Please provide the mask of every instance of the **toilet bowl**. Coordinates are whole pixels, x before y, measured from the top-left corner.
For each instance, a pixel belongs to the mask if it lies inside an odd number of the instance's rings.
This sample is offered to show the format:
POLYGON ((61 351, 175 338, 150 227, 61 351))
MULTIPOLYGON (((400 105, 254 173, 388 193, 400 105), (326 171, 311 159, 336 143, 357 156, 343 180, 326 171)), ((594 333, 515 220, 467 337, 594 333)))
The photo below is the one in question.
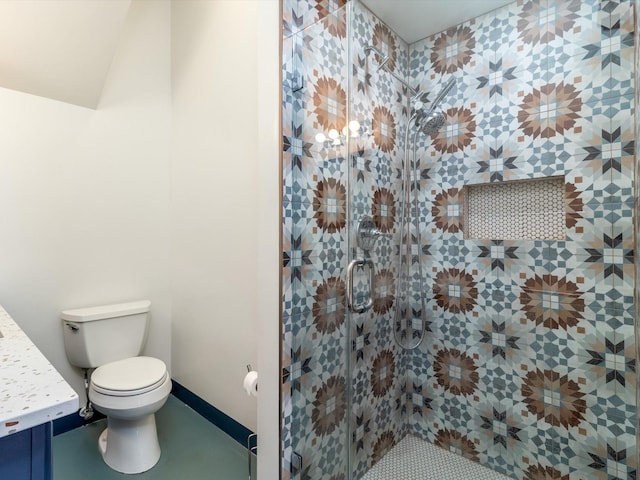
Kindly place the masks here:
POLYGON ((107 416, 107 427, 99 437, 99 448, 105 463, 115 470, 123 473, 132 474, 147 471, 157 463, 161 453, 156 431, 155 414, 165 403, 171 390, 171 381, 164 363, 159 359, 141 356, 129 358, 105 364, 94 371, 89 388, 89 397, 94 407, 107 416))

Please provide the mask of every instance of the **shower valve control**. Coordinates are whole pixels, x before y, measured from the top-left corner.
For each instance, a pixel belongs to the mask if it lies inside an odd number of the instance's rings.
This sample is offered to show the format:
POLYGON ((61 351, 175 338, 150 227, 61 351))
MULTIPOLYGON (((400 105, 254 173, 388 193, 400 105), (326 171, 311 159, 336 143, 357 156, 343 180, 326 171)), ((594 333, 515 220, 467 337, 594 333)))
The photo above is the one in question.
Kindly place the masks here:
POLYGON ((359 247, 366 251, 368 251, 372 249, 376 241, 381 237, 390 237, 392 234, 383 233, 376 225, 372 217, 366 215, 361 218, 358 226, 357 235, 357 243, 359 247))

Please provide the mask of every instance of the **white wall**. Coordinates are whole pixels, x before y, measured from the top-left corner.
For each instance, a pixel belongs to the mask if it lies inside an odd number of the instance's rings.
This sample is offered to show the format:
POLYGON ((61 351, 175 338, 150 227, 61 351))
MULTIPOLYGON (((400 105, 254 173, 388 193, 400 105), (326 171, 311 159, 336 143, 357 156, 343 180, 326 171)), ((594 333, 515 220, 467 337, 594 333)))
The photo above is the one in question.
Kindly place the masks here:
POLYGON ((171 363, 170 325, 169 244, 170 160, 169 141, 171 124, 170 93, 170 7, 168 2, 158 1, 132 4, 99 107, 93 110, 0 88, 0 302, 76 390, 83 394, 81 376, 66 362, 59 313, 64 309, 145 298, 152 300, 152 324, 146 352, 171 363))
POLYGON ((280 13, 278 0, 180 1, 172 3, 173 146, 173 221, 174 235, 173 272, 173 373, 175 379, 249 428, 259 431, 258 478, 279 478, 279 262, 280 186, 279 143, 279 35, 280 13), (256 419, 256 400, 246 396, 239 386, 247 363, 257 366, 260 374, 260 393, 256 419))
POLYGON ((59 313, 63 309, 144 298, 152 300, 152 326, 146 351, 170 364, 173 378, 252 430, 260 427, 260 478, 278 478, 279 382, 279 191, 278 136, 279 0, 134 1, 99 107, 92 110, 0 88, 0 302, 79 393, 83 390, 79 372, 69 366, 64 353, 59 313), (240 390, 247 362, 260 368, 260 414, 256 421, 257 401, 240 390))
POLYGON ((248 363, 257 366, 258 332, 258 248, 262 240, 259 236, 258 111, 258 2, 238 0, 198 1, 181 0, 172 3, 172 59, 173 115, 172 220, 174 248, 172 257, 173 341, 173 378, 250 429, 256 430, 256 398, 248 398, 240 386, 248 363))

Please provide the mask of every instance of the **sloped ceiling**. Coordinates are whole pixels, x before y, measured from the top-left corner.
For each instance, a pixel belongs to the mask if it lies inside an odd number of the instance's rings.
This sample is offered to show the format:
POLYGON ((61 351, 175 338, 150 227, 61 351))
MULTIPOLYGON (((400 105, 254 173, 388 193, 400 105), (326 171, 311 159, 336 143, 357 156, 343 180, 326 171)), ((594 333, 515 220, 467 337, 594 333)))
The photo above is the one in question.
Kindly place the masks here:
POLYGON ((86 107, 96 108, 118 43, 131 0, 0 0, 0 86, 86 107))
MULTIPOLYGON (((116 50, 131 0, 0 0, 0 87, 7 88, 91 108, 96 108, 116 50)), ((361 0, 405 40, 410 43, 506 4, 513 0, 361 0)))
POLYGON ((483 14, 512 2, 514 0, 361 0, 362 2, 408 43, 411 43, 483 14))

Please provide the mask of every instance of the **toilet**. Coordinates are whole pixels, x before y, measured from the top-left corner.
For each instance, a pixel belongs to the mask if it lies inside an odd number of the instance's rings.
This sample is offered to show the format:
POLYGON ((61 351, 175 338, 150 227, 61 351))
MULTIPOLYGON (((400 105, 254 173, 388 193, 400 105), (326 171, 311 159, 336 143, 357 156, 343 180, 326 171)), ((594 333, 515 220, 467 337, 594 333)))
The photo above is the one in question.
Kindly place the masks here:
POLYGON ((89 398, 95 408, 107 416, 107 427, 99 437, 98 445, 105 463, 114 470, 127 474, 141 473, 150 469, 158 462, 161 453, 156 431, 155 414, 165 403, 171 391, 171 380, 164 362, 158 359, 140 355, 146 341, 150 302, 145 300, 133 302, 62 311, 63 333, 66 354, 71 364, 84 369, 96 369, 92 372, 89 388, 89 398))

